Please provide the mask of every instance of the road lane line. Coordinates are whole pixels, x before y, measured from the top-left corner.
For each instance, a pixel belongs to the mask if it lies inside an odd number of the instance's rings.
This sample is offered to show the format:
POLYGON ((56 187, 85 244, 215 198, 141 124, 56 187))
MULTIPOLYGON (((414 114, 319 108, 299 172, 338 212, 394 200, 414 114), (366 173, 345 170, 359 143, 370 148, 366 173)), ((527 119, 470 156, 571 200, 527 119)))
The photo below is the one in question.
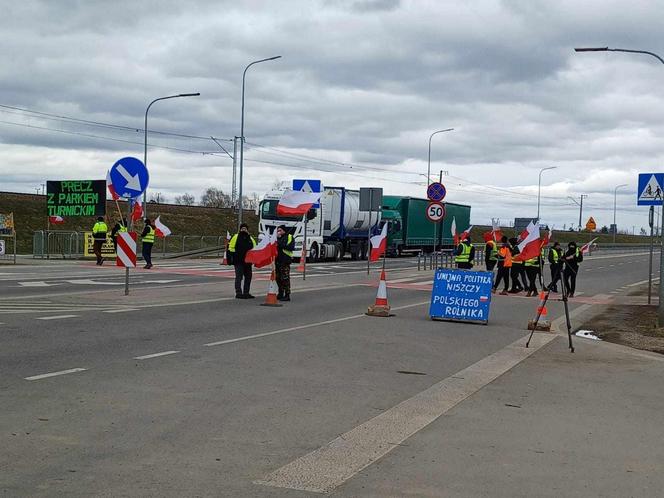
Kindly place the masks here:
POLYGON ((125 309, 119 309, 107 310, 101 311, 104 313, 122 313, 128 311, 141 311, 137 308, 127 308, 125 309))
POLYGON ((31 381, 58 376, 79 372, 88 370, 85 368, 74 368, 72 369, 55 372, 27 377, 24 379, 31 381))
POLYGON ((333 440, 326 445, 274 471, 255 484, 320 493, 330 492, 379 459, 485 386, 510 370, 557 337, 552 334, 539 334, 534 334, 530 348, 524 348, 526 336, 406 400, 333 440))
MULTIPOLYGON (((632 287, 644 284, 649 282, 649 280, 644 280, 642 281, 636 282, 631 284, 627 284, 627 287, 632 287)), ((654 283, 657 281, 659 281, 659 277, 655 277, 657 278, 653 278, 652 281, 654 283)))
POLYGON ((164 351, 166 352, 155 353, 137 357, 134 357, 135 360, 142 360, 154 358, 169 355, 176 354, 180 352, 181 351, 164 351))
MULTIPOLYGON (((228 344, 280 334, 325 325, 361 318, 367 316, 364 312, 363 314, 354 315, 330 320, 306 324, 298 326, 267 332, 231 339, 203 344, 207 347, 223 345, 228 344)), ((419 306, 426 304, 430 304, 430 300, 427 301, 391 308, 393 310, 399 310, 419 306)))
POLYGON ((80 315, 60 315, 58 316, 43 317, 39 317, 35 318, 38 320, 49 320, 64 319, 77 317, 80 315))

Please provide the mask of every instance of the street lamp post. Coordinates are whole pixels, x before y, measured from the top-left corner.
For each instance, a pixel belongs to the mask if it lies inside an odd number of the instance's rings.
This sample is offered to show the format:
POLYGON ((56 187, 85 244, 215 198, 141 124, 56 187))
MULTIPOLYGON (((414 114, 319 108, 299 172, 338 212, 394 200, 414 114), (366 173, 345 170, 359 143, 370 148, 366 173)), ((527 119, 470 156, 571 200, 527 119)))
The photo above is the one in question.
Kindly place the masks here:
POLYGON ((428 147, 428 159, 427 180, 427 185, 431 184, 430 178, 430 174, 431 152, 431 141, 434 135, 441 133, 452 131, 455 129, 453 128, 449 128, 447 129, 439 130, 432 133, 429 138, 428 147))
MULTIPOLYGON (((664 326, 664 214, 661 218, 662 226, 662 232, 663 236, 661 241, 662 247, 660 253, 660 279, 659 294, 658 317, 658 324, 660 327, 664 326)), ((664 64, 664 59, 655 53, 648 51, 603 47, 585 47, 583 48, 575 48, 575 52, 591 52, 606 51, 632 53, 643 54, 651 56, 655 58, 664 64)), ((664 210, 664 197, 662 200, 662 206, 664 210)))
POLYGON ((247 71, 252 65, 281 58, 281 55, 254 61, 246 66, 243 73, 242 84, 241 111, 241 123, 240 146, 239 178, 238 193, 238 230, 239 232, 239 227, 242 222, 243 210, 243 150, 245 138, 244 135, 244 119, 245 97, 245 80, 247 71))
POLYGON ((548 167, 540 169, 539 175, 538 186, 538 195, 537 216, 537 221, 539 224, 540 216, 540 201, 541 185, 541 181, 542 173, 547 170, 555 169, 558 167, 554 166, 550 166, 552 167, 548 167))
MULTIPOLYGON (((200 96, 200 93, 183 93, 185 94, 180 94, 163 97, 158 98, 153 100, 147 107, 145 112, 144 131, 144 164, 147 169, 147 149, 148 127, 148 113, 152 105, 158 101, 170 99, 183 97, 187 97, 200 96)), ((145 189, 143 196, 143 206, 144 216, 147 217, 147 189, 145 189)))
POLYGON ((629 186, 626 184, 622 184, 617 186, 614 188, 614 200, 613 231, 613 242, 615 245, 616 241, 616 234, 617 230, 616 219, 616 207, 617 191, 619 188, 629 186))

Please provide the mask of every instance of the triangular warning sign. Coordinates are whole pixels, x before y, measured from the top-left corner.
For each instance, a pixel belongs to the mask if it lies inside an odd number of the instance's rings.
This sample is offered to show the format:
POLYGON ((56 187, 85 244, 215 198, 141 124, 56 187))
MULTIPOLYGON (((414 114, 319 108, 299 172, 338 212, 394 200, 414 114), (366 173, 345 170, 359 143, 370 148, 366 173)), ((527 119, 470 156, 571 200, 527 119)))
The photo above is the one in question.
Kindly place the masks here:
POLYGON ((655 176, 656 175, 651 175, 649 180, 642 192, 640 192, 638 200, 662 200, 662 190, 655 176))
POLYGON ((309 193, 313 193, 314 192, 308 181, 305 181, 301 188, 300 187, 300 191, 309 193))

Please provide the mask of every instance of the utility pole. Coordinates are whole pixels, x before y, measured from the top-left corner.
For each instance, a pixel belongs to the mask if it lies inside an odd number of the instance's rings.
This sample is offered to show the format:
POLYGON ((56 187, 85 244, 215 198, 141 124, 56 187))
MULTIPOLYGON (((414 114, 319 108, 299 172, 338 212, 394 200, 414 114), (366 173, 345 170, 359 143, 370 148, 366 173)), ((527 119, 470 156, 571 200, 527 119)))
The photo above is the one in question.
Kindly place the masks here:
POLYGON ((589 196, 585 194, 581 194, 580 197, 580 202, 579 225, 579 231, 581 231, 582 227, 582 217, 583 205, 583 201, 584 197, 588 197, 589 196))
POLYGON ((234 138, 233 157, 232 180, 231 204, 234 209, 236 207, 237 197, 238 192, 237 191, 237 142, 239 137, 235 136, 234 138))

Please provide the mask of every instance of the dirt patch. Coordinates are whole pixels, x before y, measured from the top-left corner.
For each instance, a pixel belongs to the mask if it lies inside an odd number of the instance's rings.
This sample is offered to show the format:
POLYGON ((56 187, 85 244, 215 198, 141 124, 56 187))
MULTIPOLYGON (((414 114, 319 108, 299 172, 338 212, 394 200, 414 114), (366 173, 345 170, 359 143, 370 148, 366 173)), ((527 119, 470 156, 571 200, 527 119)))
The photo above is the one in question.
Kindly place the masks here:
MULTIPOLYGON (((602 340, 657 353, 664 354, 664 328, 657 327, 657 305, 609 305, 601 313, 585 322, 579 329, 590 330, 602 340)), ((647 289, 641 289, 629 295, 643 295, 647 294, 647 289)), ((657 295, 658 289, 654 288, 652 294, 657 295)))

